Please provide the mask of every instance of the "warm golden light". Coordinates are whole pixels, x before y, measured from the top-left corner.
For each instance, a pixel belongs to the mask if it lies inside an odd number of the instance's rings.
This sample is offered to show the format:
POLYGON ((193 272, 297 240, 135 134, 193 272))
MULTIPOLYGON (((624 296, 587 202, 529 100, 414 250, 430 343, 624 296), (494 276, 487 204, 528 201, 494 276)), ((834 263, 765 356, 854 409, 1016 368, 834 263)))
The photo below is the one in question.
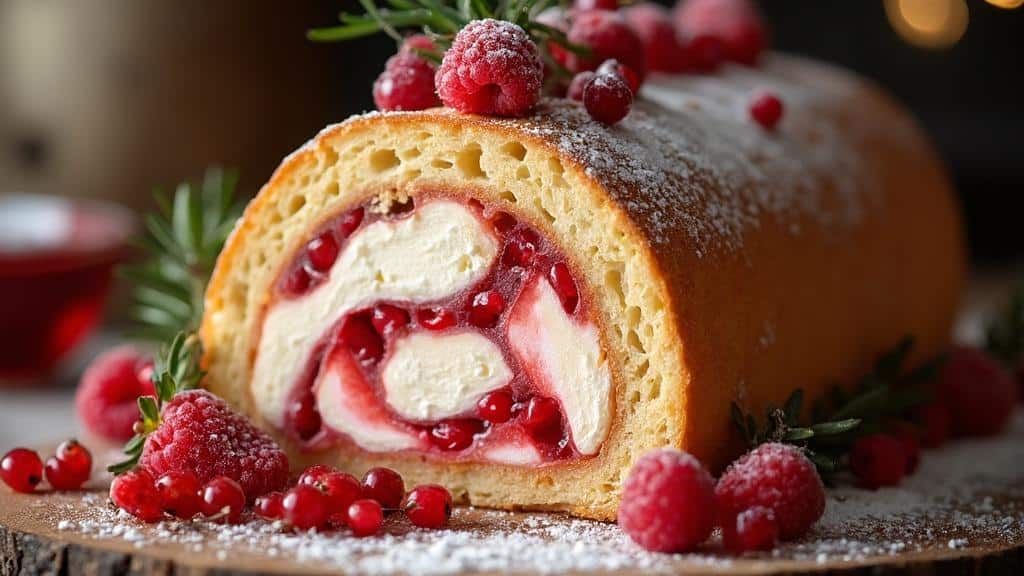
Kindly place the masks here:
MULTIPOLYGON (((956 44, 966 31, 969 22, 968 9, 965 0, 885 0, 885 9, 890 23, 898 34, 906 41, 917 46, 934 49, 948 48, 956 44)), ((1015 2, 1022 5, 1024 0, 989 0, 994 1, 1015 2)))
POLYGON ((997 7, 1007 9, 1014 9, 1024 5, 1024 0, 985 0, 990 4, 997 7))

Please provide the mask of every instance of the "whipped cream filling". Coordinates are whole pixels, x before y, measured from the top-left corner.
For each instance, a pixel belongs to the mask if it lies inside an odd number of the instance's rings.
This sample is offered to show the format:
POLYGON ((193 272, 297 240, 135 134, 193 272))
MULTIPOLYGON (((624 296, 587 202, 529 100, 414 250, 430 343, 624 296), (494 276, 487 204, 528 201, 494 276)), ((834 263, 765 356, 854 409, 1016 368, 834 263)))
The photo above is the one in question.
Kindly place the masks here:
POLYGON ((513 350, 540 390, 559 400, 568 422, 576 448, 582 455, 596 454, 609 431, 611 421, 611 407, 609 402, 612 380, 608 360, 601 347, 597 328, 589 323, 578 323, 566 313, 555 291, 546 279, 538 278, 525 288, 512 313, 508 327, 509 340, 513 350))
POLYGON ((498 346, 478 332, 464 332, 452 334, 435 334, 424 332, 414 332, 396 341, 393 350, 382 371, 382 381, 386 401, 397 414, 410 421, 435 421, 456 416, 473 411, 481 397, 488 392, 506 386, 514 377, 498 346))
POLYGON ((281 428, 289 395, 318 340, 346 313, 380 300, 397 300, 419 303, 443 298, 475 284, 486 274, 497 256, 498 242, 468 208, 456 202, 434 201, 418 207, 411 215, 396 221, 379 220, 358 230, 348 240, 324 282, 309 293, 295 299, 280 299, 267 311, 257 351, 251 384, 252 397, 263 418, 281 428))

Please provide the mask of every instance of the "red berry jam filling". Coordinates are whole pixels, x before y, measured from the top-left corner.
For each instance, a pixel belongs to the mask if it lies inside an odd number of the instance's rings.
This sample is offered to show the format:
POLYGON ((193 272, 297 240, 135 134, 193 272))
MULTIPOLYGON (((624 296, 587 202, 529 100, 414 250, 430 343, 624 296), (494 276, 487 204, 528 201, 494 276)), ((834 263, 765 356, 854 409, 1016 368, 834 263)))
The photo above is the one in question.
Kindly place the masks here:
MULTIPOLYGON (((508 329, 512 311, 527 287, 539 281, 549 283, 571 322, 586 324, 586 302, 563 254, 538 231, 505 212, 493 210, 475 199, 463 204, 497 243, 497 254, 485 275, 471 286, 439 300, 425 302, 381 301, 366 303, 340 317, 328 332, 321 336, 289 398, 283 424, 289 433, 313 451, 347 439, 347 435, 328 426, 319 412, 317 395, 322 386, 335 386, 327 402, 341 401, 350 415, 358 412, 361 422, 370 422, 374 429, 406 439, 400 450, 413 450, 446 459, 469 460, 488 459, 489 449, 525 446, 537 455, 535 464, 582 457, 573 442, 571 430, 560 400, 534 382, 536 371, 521 365, 526 360, 510 346, 508 329), (483 393, 468 410, 434 420, 409 419, 388 403, 383 374, 399 343, 419 333, 442 339, 468 333, 481 336, 495 346, 511 373, 508 383, 483 393)), ((296 300, 318 289, 334 272, 348 239, 379 220, 399 222, 434 200, 427 197, 384 215, 359 208, 336 217, 318 229, 281 274, 276 290, 278 300, 296 300)))

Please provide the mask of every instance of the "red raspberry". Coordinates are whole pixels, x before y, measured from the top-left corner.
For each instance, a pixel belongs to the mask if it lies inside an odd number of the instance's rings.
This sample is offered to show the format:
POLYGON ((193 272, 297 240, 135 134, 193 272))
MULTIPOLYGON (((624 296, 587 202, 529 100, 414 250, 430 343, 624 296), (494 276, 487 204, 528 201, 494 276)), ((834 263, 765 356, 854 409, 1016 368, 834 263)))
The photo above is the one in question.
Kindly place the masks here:
POLYGON ((644 47, 640 39, 619 13, 605 10, 592 10, 576 13, 567 35, 569 42, 588 48, 591 53, 590 57, 585 57, 563 50, 553 51, 552 56, 572 72, 578 72, 595 69, 606 60, 614 59, 629 67, 642 81, 646 74, 647 68, 644 58, 644 47))
POLYGON ((374 83, 373 90, 374 101, 378 109, 389 111, 414 111, 439 106, 440 102, 434 87, 435 66, 417 53, 404 50, 388 59, 383 71, 374 83))
POLYGON ((675 21, 678 28, 693 36, 708 35, 716 37, 723 42, 726 54, 730 60, 748 65, 754 65, 767 44, 767 34, 765 26, 755 5, 749 0, 687 0, 679 4, 675 12, 675 21))
POLYGON ((591 82, 595 76, 594 71, 583 71, 575 75, 569 85, 567 92, 567 97, 572 100, 582 102, 585 86, 591 82))
POLYGON ((952 421, 951 411, 948 406, 940 402, 934 402, 916 409, 915 418, 921 428, 921 443, 926 448, 937 448, 945 443, 951 435, 952 421))
POLYGON ((648 550, 662 552, 685 552, 693 549, 708 538, 714 526, 715 516, 714 482, 711 476, 693 456, 675 449, 661 449, 649 453, 639 459, 633 467, 624 485, 618 513, 618 524, 638 544, 648 550))
POLYGON ((689 68, 685 50, 678 39, 675 26, 668 11, 660 5, 649 2, 645 2, 634 6, 625 11, 626 20, 642 42, 647 70, 674 73, 682 72, 689 68))
POLYGON ((416 486, 408 495, 403 504, 403 508, 412 524, 418 527, 433 529, 439 529, 446 525, 451 515, 452 509, 452 497, 448 490, 442 486, 434 484, 416 486))
POLYGON ((217 476, 225 476, 239 483, 248 497, 252 499, 271 491, 279 490, 287 484, 289 473, 288 458, 274 441, 242 416, 234 412, 223 400, 204 390, 192 390, 179 393, 163 409, 161 425, 147 438, 140 463, 144 469, 155 475, 162 475, 171 471, 188 471, 194 473, 201 483, 208 482, 217 476))
POLYGON ((885 486, 894 486, 899 484, 905 474, 907 467, 906 455, 902 443, 893 436, 886 434, 875 434, 857 439, 852 448, 850 458, 850 469, 858 479, 861 486, 872 490, 885 486))
POLYGON ((778 523, 772 510, 761 506, 755 506, 742 512, 734 518, 726 519, 722 522, 723 537, 726 547, 736 553, 742 553, 747 551, 766 550, 772 549, 778 541, 779 533, 778 523))
POLYGON ((906 467, 905 471, 907 475, 913 474, 919 466, 920 461, 921 443, 920 439, 921 433, 917 427, 907 422, 898 422, 890 427, 890 434, 894 437, 901 443, 906 460, 906 467))
POLYGON ((825 495, 821 480, 814 466, 798 447, 778 443, 767 443, 759 446, 731 464, 719 480, 715 492, 721 519, 734 518, 744 511, 760 505, 772 510, 779 525, 779 535, 782 540, 794 539, 807 532, 823 513, 825 508, 825 495))
POLYGON ((537 48, 523 29, 509 22, 485 19, 470 22, 457 34, 453 43, 446 53, 436 76, 437 91, 445 105, 465 113, 504 116, 519 116, 529 111, 538 102, 543 78, 543 69, 537 48))
MULTIPOLYGON (((632 105, 633 95, 626 82, 620 76, 609 74, 597 74, 594 78, 584 89, 584 105, 588 113, 593 119, 608 125, 613 125, 627 116, 632 105)), ((563 298, 563 305, 568 313, 572 313, 575 307, 575 299, 571 304, 563 298)))
POLYGON ((155 395, 155 389, 148 376, 152 371, 152 361, 132 346, 121 346, 110 350, 96 358, 84 373, 80 381, 76 396, 76 408, 79 419, 90 432, 105 439, 118 442, 126 441, 134 435, 133 426, 139 419, 138 396, 155 395))
POLYGON ((753 96, 748 106, 750 117, 766 130, 773 130, 781 119, 783 115, 784 109, 783 104, 780 98, 774 94, 769 92, 761 92, 753 96))
POLYGON ((147 471, 135 469, 116 477, 113 481, 110 488, 110 498, 118 507, 144 522, 151 523, 159 521, 163 518, 163 512, 160 505, 160 498, 154 483, 153 477, 147 471))
POLYGON ((953 434, 960 436, 989 436, 999 434, 1009 422, 1017 403, 1017 387, 1007 372, 991 357, 982 350, 958 345, 950 350, 948 359, 943 367, 936 392, 938 401, 949 407, 952 418, 953 434))

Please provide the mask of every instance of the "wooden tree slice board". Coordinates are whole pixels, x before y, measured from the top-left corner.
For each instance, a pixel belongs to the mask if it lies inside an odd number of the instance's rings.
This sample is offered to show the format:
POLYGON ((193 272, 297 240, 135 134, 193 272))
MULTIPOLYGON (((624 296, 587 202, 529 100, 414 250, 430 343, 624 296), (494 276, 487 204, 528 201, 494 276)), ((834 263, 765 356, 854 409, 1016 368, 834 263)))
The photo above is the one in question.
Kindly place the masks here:
POLYGON ((330 534, 293 534, 276 525, 256 520, 236 527, 170 521, 151 526, 141 525, 109 505, 99 477, 95 491, 67 494, 16 495, 0 487, 0 575, 63 574, 71 575, 172 574, 322 574, 579 573, 650 574, 654 573, 789 574, 821 572, 879 574, 1024 574, 1024 410, 1019 410, 1010 431, 997 439, 962 441, 924 455, 920 470, 898 487, 871 492, 849 487, 829 488, 826 515, 803 541, 783 544, 772 552, 735 558, 723 552, 717 537, 693 554, 663 555, 641 551, 614 525, 569 518, 561 515, 514 513, 458 508, 447 531, 421 531, 397 517, 389 519, 383 536, 359 540, 344 532, 330 534))

